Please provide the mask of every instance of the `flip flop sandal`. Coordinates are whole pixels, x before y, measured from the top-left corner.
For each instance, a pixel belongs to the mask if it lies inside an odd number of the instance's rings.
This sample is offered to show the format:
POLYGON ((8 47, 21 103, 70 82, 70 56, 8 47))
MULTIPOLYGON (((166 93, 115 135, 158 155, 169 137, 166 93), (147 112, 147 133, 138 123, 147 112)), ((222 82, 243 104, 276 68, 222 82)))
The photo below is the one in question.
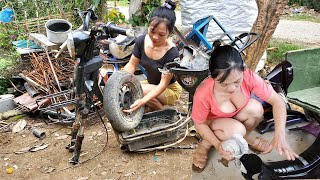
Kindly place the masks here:
POLYGON ((193 164, 192 163, 192 168, 193 172, 200 173, 205 169, 205 167, 201 168, 198 167, 193 164))
POLYGON ((201 142, 198 146, 198 147, 194 155, 194 156, 193 161, 195 161, 194 159, 199 159, 197 160, 196 161, 198 162, 202 162, 200 163, 205 165, 204 166, 203 168, 197 167, 193 162, 192 167, 192 170, 195 172, 200 173, 205 169, 208 159, 208 154, 211 148, 211 147, 208 149, 205 147, 201 145, 201 142), (200 158, 201 161, 199 161, 200 158))
POLYGON ((260 137, 256 137, 253 144, 249 144, 249 148, 252 150, 259 152, 264 152, 269 147, 270 143, 266 140, 260 137))

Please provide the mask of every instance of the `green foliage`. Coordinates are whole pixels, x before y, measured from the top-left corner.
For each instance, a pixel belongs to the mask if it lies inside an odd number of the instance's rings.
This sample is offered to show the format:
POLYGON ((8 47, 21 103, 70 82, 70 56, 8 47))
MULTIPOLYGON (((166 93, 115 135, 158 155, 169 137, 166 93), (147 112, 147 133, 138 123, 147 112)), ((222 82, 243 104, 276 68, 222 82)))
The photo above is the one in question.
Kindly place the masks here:
POLYGON ((0 58, 0 73, 1 71, 0 78, 0 94, 3 94, 7 92, 7 88, 9 87, 9 78, 11 75, 11 71, 13 71, 17 62, 18 54, 14 51, 8 51, 1 50, 0 54, 1 53, 3 56, 7 56, 4 58, 0 58), (6 54, 7 53, 9 54, 6 54))
POLYGON ((115 1, 116 1, 117 6, 128 6, 130 4, 130 0, 112 0, 108 0, 108 4, 114 4, 115 1))
POLYGON ((307 6, 308 8, 315 9, 316 11, 320 11, 320 4, 319 0, 289 0, 288 4, 291 5, 298 4, 296 5, 307 6))
POLYGON ((129 0, 119 0, 119 6, 128 6, 130 2, 129 0))
POLYGON ((9 88, 9 81, 6 79, 0 79, 0 95, 5 94, 7 91, 8 86, 9 88))
POLYGON ((132 16, 129 21, 129 22, 133 27, 138 26, 147 26, 148 24, 148 17, 151 11, 152 12, 157 6, 158 8, 161 4, 161 0, 148 0, 144 3, 143 1, 141 9, 134 14, 132 16))
MULTIPOLYGON (((4 7, 9 7, 13 9, 15 13, 15 21, 10 23, 0 23, 0 48, 10 49, 13 47, 10 43, 14 40, 26 39, 27 35, 24 27, 19 27, 19 24, 17 22, 37 17, 36 12, 38 12, 38 17, 42 17, 47 16, 50 14, 59 14, 60 12, 57 4, 61 4, 64 12, 74 12, 74 9, 77 8, 84 10, 92 4, 98 5, 101 0, 89 0, 91 1, 78 0, 20 0, 0 1, 0 11, 4 7)), ((79 27, 82 23, 81 19, 75 15, 75 19, 71 21, 74 28, 79 27)))
POLYGON ((20 54, 14 50, 9 50, 1 49, 0 52, 1 55, 0 60, 0 78, 7 78, 10 76, 10 72, 15 69, 14 68, 17 63, 20 56, 20 54))
POLYGON ((104 22, 114 22, 116 24, 122 24, 127 23, 125 17, 125 15, 117 10, 118 9, 114 8, 110 11, 108 11, 108 12, 103 18, 104 22))
POLYGON ((10 49, 12 50, 2 49, 0 47, 0 73, 0 94, 3 94, 7 92, 7 88, 10 86, 9 79, 10 78, 12 77, 14 71, 18 71, 20 70, 15 68, 18 62, 18 60, 20 56, 20 54, 16 52, 17 51, 10 49))
POLYGON ((13 48, 12 41, 14 41, 18 39, 19 36, 19 40, 20 39, 25 37, 21 35, 24 34, 20 32, 24 29, 23 28, 19 28, 17 24, 13 22, 9 23, 4 23, 0 24, 0 48, 7 49, 11 49, 13 48))
POLYGON ((95 4, 99 3, 99 0, 91 0, 90 2, 83 0, 29 0, 18 0, 16 1, 7 1, 7 3, 3 2, 5 1, 0 1, 0 8, 4 7, 5 6, 11 7, 15 12, 15 17, 17 21, 26 20, 24 19, 32 18, 36 18, 36 11, 38 11, 38 17, 46 16, 50 13, 51 14, 56 14, 60 13, 59 11, 58 4, 61 4, 65 12, 72 12, 75 8, 79 8, 82 10, 85 8, 89 7, 91 3, 95 4))
POLYGON ((300 44, 296 44, 283 41, 273 40, 268 44, 268 48, 269 50, 267 53, 267 62, 271 65, 275 65, 284 60, 284 53, 286 53, 288 51, 301 49, 305 48, 304 46, 300 44))

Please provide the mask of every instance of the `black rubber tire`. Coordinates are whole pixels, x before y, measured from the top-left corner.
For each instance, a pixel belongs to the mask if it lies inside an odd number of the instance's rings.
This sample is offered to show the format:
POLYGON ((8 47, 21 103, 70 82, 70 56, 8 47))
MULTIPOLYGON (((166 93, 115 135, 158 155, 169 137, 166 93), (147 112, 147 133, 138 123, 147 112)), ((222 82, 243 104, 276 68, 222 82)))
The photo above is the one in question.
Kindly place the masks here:
POLYGON ((111 124, 113 128, 119 131, 127 131, 132 129, 136 127, 140 122, 142 118, 144 110, 144 106, 131 113, 127 113, 123 112, 123 109, 128 109, 134 101, 143 97, 143 91, 140 83, 138 79, 132 74, 128 72, 124 71, 116 71, 111 75, 106 84, 103 91, 104 97, 103 104, 106 115, 111 124))

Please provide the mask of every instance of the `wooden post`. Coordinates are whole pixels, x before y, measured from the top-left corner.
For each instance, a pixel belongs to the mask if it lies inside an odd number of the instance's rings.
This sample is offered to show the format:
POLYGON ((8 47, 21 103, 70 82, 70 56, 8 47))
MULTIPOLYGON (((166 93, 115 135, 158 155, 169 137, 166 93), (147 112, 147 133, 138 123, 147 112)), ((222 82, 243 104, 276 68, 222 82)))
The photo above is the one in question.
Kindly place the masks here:
POLYGON ((63 9, 62 4, 60 3, 56 0, 56 4, 57 3, 60 14, 60 15, 62 19, 66 19, 64 10, 63 9))
POLYGON ((28 25, 28 20, 26 11, 24 11, 25 21, 24 26, 26 30, 26 32, 28 35, 30 31, 28 25))
POLYGON ((37 27, 38 33, 42 33, 40 31, 40 26, 39 17, 38 10, 36 10, 36 15, 37 21, 36 19, 37 23, 37 27))
POLYGON ((51 14, 49 8, 47 9, 48 19, 51 19, 51 14))

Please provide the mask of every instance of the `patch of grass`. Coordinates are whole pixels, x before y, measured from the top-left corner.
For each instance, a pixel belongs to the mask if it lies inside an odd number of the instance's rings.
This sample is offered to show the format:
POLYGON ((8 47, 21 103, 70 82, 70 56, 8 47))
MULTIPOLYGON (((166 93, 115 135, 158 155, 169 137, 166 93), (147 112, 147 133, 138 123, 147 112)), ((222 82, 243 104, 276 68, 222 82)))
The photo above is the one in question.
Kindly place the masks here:
POLYGON ((291 20, 307 21, 318 23, 320 23, 320 17, 313 16, 309 14, 299 13, 301 14, 292 14, 288 16, 284 16, 284 19, 291 20))
POLYGON ((301 49, 305 48, 303 45, 299 44, 292 43, 284 41, 276 40, 271 40, 267 47, 267 63, 272 66, 273 65, 275 65, 284 60, 284 53, 286 53, 288 51, 301 49))
MULTIPOLYGON (((116 2, 117 6, 129 6, 129 2, 130 4, 129 0, 117 0, 116 2)), ((114 5, 114 0, 110 0, 112 1, 108 1, 108 4, 110 4, 114 5)))

